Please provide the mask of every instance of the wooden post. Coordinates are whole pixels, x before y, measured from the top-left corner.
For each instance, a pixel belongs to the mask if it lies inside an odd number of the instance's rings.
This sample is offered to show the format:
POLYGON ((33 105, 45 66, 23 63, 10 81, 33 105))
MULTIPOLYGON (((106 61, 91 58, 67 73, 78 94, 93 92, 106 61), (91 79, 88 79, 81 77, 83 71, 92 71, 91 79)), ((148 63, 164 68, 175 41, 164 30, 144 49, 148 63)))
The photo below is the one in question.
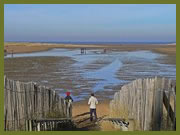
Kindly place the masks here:
POLYGON ((167 127, 169 127, 169 114, 170 102, 170 89, 167 94, 167 100, 168 98, 167 105, 167 127))
POLYGON ((173 95, 174 97, 174 114, 173 127, 176 132, 176 85, 175 87, 174 91, 175 90, 173 95))
POLYGON ((47 125, 45 121, 44 125, 44 129, 46 132, 47 128, 47 125))
POLYGON ((28 126, 28 120, 26 120, 25 123, 26 131, 29 131, 28 126))
POLYGON ((37 127, 37 131, 40 131, 40 122, 38 122, 37 127))
POLYGON ((4 56, 7 56, 7 51, 8 50, 4 49, 4 56))
POLYGON ((29 120, 29 131, 32 131, 32 120, 29 120))
POLYGON ((152 126, 153 124, 153 130, 155 131, 159 131, 161 129, 161 125, 163 110, 163 91, 161 89, 157 89, 155 93, 155 99, 154 106, 155 106, 153 114, 153 121, 152 126))
POLYGON ((52 122, 50 120, 50 129, 52 132, 52 122))

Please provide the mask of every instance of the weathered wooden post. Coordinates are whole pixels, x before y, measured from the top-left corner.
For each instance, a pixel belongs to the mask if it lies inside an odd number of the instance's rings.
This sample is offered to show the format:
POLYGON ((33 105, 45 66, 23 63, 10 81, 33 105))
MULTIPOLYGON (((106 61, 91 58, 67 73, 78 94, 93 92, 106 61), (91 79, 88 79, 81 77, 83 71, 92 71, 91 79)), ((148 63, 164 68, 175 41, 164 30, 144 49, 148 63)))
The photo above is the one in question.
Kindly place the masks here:
POLYGON ((173 126, 174 130, 176 130, 176 86, 175 86, 174 90, 173 94, 174 92, 173 96, 174 94, 174 113, 173 126))
POLYGON ((161 124, 163 112, 163 90, 159 89, 156 89, 155 92, 155 96, 154 94, 155 98, 154 104, 153 117, 153 121, 152 125, 153 127, 152 126, 153 129, 151 130, 158 131, 161 129, 161 124))
POLYGON ((37 127, 37 131, 40 131, 40 122, 38 122, 37 127))
POLYGON ((32 120, 29 120, 29 131, 32 131, 32 120))
POLYGON ((28 120, 25 120, 25 128, 26 126, 25 130, 28 131, 28 120))
POLYGON ((167 106, 167 127, 169 127, 169 114, 170 102, 170 90, 168 90, 167 97, 168 101, 166 102, 168 103, 167 106))
POLYGON ((7 56, 7 51, 8 50, 4 49, 4 56, 7 56))
POLYGON ((44 128, 46 132, 47 128, 47 125, 45 121, 44 125, 45 124, 44 128))

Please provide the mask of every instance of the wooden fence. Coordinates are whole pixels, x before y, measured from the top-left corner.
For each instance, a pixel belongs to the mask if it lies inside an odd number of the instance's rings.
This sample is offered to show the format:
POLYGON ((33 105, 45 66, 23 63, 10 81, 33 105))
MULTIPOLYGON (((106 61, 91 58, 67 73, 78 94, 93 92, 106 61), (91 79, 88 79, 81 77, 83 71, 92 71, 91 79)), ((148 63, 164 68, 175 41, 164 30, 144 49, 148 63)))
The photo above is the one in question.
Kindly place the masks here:
POLYGON ((60 97, 55 91, 50 89, 43 86, 39 86, 32 82, 26 83, 10 80, 8 78, 4 77, 4 129, 7 130, 11 130, 15 131, 20 130, 26 130, 27 124, 27 120, 33 119, 33 120, 37 119, 54 117, 63 118, 68 118, 72 116, 71 112, 69 112, 70 108, 68 108, 65 102, 64 98, 60 97))
POLYGON ((140 130, 176 130, 176 89, 175 84, 173 85, 171 80, 169 80, 164 78, 160 78, 154 77, 156 78, 140 79, 136 80, 122 87, 121 90, 115 93, 114 98, 110 103, 110 107, 111 115, 115 112, 120 112, 115 114, 118 117, 123 117, 121 112, 127 112, 126 115, 127 113, 126 119, 134 119, 140 130))

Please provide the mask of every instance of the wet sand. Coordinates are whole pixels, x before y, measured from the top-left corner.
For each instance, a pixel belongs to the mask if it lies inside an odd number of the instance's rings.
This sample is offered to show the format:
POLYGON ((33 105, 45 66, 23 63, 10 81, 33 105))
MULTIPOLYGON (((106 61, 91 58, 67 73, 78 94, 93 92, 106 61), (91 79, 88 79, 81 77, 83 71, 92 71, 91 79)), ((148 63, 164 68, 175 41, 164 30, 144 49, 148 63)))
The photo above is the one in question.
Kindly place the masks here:
MULTIPOLYGON (((96 49, 90 48, 88 50, 87 55, 80 55, 80 50, 76 48, 60 49, 52 49, 48 51, 45 51, 33 53, 25 53, 21 50, 21 54, 15 54, 13 59, 7 57, 4 62, 5 66, 5 75, 9 78, 15 80, 19 80, 25 82, 32 81, 37 83, 54 89, 63 96, 67 90, 70 90, 75 98, 79 100, 87 100, 89 94, 93 91, 95 92, 97 97, 101 100, 107 99, 111 99, 114 93, 120 89, 122 85, 138 78, 156 76, 157 74, 168 77, 174 77, 175 72, 174 69, 176 62, 176 55, 171 53, 176 48, 170 49, 170 54, 159 58, 159 53, 152 53, 148 51, 138 51, 142 49, 141 47, 150 49, 150 46, 156 46, 154 45, 150 45, 145 47, 140 44, 141 48, 134 48, 140 45, 127 45, 126 48, 123 45, 118 47, 114 45, 112 48, 108 48, 107 53, 103 54, 103 49, 95 48, 96 49), (132 51, 121 51, 126 49, 132 51), (15 55, 20 56, 22 57, 16 57, 15 55), (155 59, 152 57, 157 57, 155 59)), ((29 43, 27 48, 30 48, 36 44, 44 49, 45 45, 34 43, 33 44, 29 43)), ((23 43, 14 43, 16 44, 11 43, 12 45, 7 47, 9 48, 17 46, 22 46, 23 43)), ((168 50, 164 44, 161 49, 167 52, 168 50)), ((84 44, 79 46, 85 46, 84 44)), ((109 47, 111 46, 105 45, 109 47)))

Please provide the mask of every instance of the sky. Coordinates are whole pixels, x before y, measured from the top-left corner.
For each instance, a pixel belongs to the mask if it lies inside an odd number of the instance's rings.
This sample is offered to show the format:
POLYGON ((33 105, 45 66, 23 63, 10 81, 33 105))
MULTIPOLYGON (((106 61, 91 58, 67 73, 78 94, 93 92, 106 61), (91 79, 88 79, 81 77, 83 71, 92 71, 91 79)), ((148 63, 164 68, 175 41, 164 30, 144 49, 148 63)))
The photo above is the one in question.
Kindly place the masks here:
POLYGON ((176 42, 176 4, 54 4, 5 4, 4 11, 4 36, 5 41, 11 41, 54 42, 121 42, 176 42))

